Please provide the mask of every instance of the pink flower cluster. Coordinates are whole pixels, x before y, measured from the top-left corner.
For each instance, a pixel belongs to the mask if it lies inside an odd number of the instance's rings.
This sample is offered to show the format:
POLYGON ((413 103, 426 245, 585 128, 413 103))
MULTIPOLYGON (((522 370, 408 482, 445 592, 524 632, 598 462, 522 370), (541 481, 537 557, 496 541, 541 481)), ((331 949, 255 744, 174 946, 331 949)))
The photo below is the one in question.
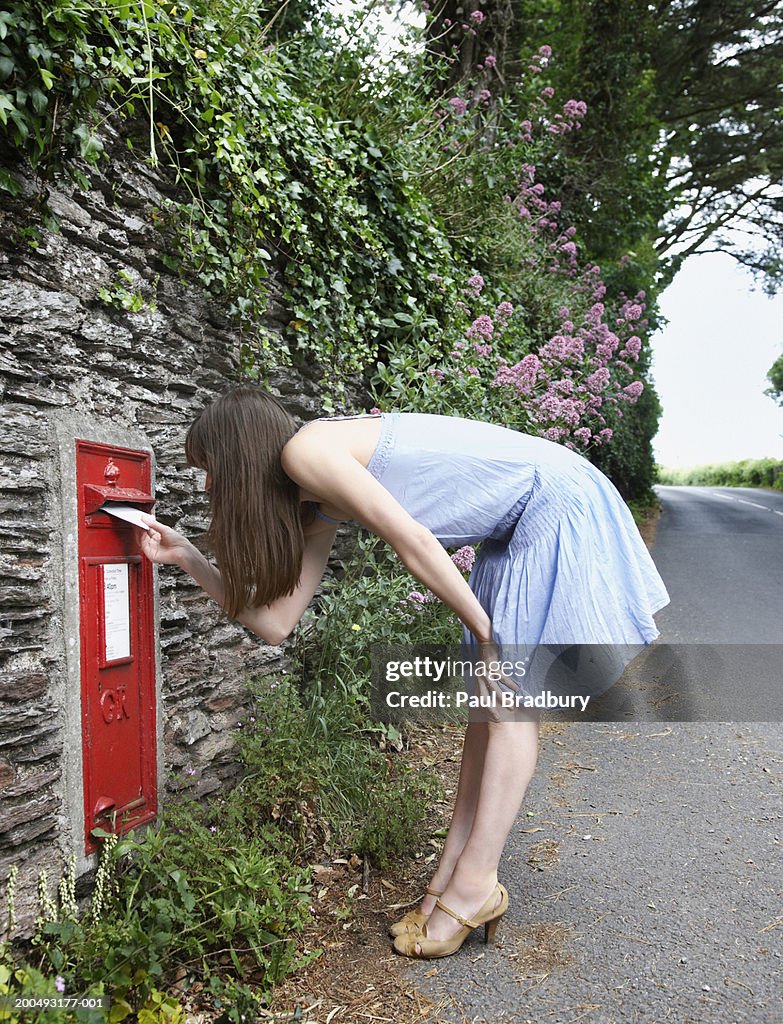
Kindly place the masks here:
POLYGON ((467 338, 480 338, 488 341, 492 340, 494 332, 494 324, 490 316, 484 314, 475 319, 468 329, 467 334, 467 338))
POLYGON ((553 115, 553 119, 546 129, 550 134, 563 134, 581 128, 581 121, 577 118, 582 117, 586 114, 587 107, 584 101, 578 101, 571 99, 564 104, 562 112, 558 112, 553 115))
MULTIPOLYGON (((570 98, 564 105, 563 110, 563 114, 567 117, 576 120, 577 118, 584 117, 587 111, 587 107, 585 101, 578 101, 570 98)), ((580 127, 578 123, 576 127, 580 127)))
MULTIPOLYGON (((468 544, 461 547, 451 555, 451 560, 462 573, 469 574, 475 564, 476 553, 474 548, 468 544)), ((438 598, 429 590, 422 592, 413 590, 399 604, 404 607, 413 606, 416 610, 421 611, 424 605, 439 602, 438 598)))
MULTIPOLYGON (((524 421, 524 429, 572 448, 605 444, 612 438, 612 428, 607 425, 606 414, 621 418, 620 404, 636 402, 643 391, 643 382, 632 380, 633 368, 627 360, 637 361, 641 348, 641 338, 632 332, 643 323, 644 299, 642 293, 623 303, 612 329, 607 322, 607 310, 603 302, 595 300, 587 307, 579 296, 587 286, 591 298, 606 291, 604 284, 595 278, 598 267, 588 266, 583 274, 588 284, 578 277, 571 285, 575 302, 559 308, 560 329, 535 351, 510 364, 495 348, 513 314, 513 305, 506 301, 499 303, 492 314, 482 313, 472 319, 464 332, 472 345, 458 339, 453 345, 450 364, 430 368, 429 375, 442 386, 464 386, 459 381, 480 377, 486 387, 497 392, 508 411, 510 402, 519 406, 510 418, 524 421), (574 321, 580 319, 575 309, 582 307, 580 327, 574 321), (474 361, 468 366, 468 353, 474 361)), ((465 292, 472 291, 477 300, 486 283, 480 275, 473 275, 465 292)), ((557 256, 562 265, 570 262, 571 252, 560 245, 557 256)), ((470 308, 460 301, 461 314, 470 319, 470 308)), ((529 182, 533 168, 527 167, 524 172, 529 182)))
POLYGON ((451 555, 451 561, 464 573, 468 573, 472 570, 475 560, 476 555, 473 547, 469 545, 464 545, 451 555))
POLYGON ((469 293, 475 298, 479 296, 485 285, 485 280, 480 274, 476 273, 469 278, 467 282, 467 288, 464 290, 466 294, 469 293))
POLYGON ((552 53, 551 47, 545 44, 540 47, 537 54, 533 55, 528 66, 528 70, 535 74, 540 72, 547 66, 552 53))
POLYGON ((641 348, 641 339, 637 336, 632 336, 626 341, 625 346, 620 352, 619 355, 624 358, 631 358, 636 362, 638 359, 641 348))
POLYGON ((513 307, 511 303, 504 300, 499 303, 495 310, 495 318, 503 328, 507 325, 513 314, 513 307))
MULTIPOLYGON (((560 227, 561 202, 548 199, 533 162, 523 162, 518 170, 516 189, 504 197, 515 215, 523 241, 528 239, 520 270, 530 273, 535 288, 540 275, 551 275, 553 293, 564 296, 558 312, 559 326, 536 350, 519 358, 520 340, 506 334, 515 310, 509 301, 490 308, 484 278, 477 272, 470 277, 454 307, 456 323, 465 340, 452 341, 450 356, 428 370, 434 390, 442 391, 447 404, 449 388, 477 400, 485 415, 574 448, 608 443, 612 437, 612 423, 622 418, 622 405, 636 402, 643 391, 643 382, 633 379, 645 328, 645 295, 621 296, 622 306, 607 309, 604 301, 607 291, 598 265, 582 265, 574 226, 560 227), (514 359, 503 357, 503 345, 514 354, 514 359)), ((583 100, 569 98, 557 109, 553 103, 554 89, 546 84, 538 89, 528 118, 519 124, 519 136, 506 144, 531 143, 535 133, 559 136, 580 128, 588 108, 583 100)), ((552 56, 551 46, 542 46, 528 63, 531 73, 541 73, 552 56)), ((454 96, 447 102, 453 113, 460 117, 469 108, 466 101, 454 96)), ((477 67, 480 72, 495 68, 497 60, 489 53, 477 67)), ((477 28, 485 21, 483 11, 466 16, 477 28)), ((489 99, 488 90, 477 89, 474 95, 479 103, 489 99)))
POLYGON ((500 364, 493 380, 494 385, 500 387, 504 386, 513 388, 520 396, 526 395, 533 389, 537 382, 537 378, 540 367, 540 362, 537 354, 527 354, 523 359, 513 366, 500 364))

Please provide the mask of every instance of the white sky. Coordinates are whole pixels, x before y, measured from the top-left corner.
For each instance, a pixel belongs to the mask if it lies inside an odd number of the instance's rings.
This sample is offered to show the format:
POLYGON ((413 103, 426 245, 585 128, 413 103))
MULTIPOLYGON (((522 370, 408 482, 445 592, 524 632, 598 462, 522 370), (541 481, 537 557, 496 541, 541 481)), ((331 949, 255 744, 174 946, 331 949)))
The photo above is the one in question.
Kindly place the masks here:
POLYGON ((751 291, 751 276, 724 252, 691 257, 660 299, 661 311, 670 323, 652 338, 653 357, 652 374, 663 408, 659 430, 653 444, 657 462, 671 469, 715 462, 770 456, 783 459, 783 409, 762 393, 767 386, 766 373, 783 349, 783 293, 771 300, 760 291, 751 291))

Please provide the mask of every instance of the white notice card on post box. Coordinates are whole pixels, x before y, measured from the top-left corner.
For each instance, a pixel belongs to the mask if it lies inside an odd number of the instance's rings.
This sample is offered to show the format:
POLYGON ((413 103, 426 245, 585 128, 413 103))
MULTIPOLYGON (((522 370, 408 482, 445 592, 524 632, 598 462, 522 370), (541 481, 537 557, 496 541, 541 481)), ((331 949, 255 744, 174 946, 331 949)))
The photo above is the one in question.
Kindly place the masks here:
POLYGON ((110 661, 130 657, 130 614, 129 591, 129 567, 127 563, 103 564, 104 616, 105 650, 105 661, 110 661))

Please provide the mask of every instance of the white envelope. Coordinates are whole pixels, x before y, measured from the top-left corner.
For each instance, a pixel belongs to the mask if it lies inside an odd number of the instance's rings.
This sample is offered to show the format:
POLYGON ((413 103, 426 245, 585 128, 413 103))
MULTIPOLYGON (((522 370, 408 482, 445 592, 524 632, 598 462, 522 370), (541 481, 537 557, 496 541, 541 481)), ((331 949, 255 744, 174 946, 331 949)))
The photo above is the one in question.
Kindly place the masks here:
POLYGON ((148 531, 149 527, 141 519, 142 511, 136 507, 114 502, 105 502, 99 507, 98 511, 102 511, 148 531))

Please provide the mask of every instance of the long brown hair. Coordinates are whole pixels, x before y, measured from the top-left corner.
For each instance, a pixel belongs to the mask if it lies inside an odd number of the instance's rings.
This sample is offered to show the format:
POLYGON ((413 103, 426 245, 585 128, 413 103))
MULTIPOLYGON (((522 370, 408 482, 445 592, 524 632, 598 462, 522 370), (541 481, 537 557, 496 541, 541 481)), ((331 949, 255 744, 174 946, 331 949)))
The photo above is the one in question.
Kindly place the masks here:
POLYGON ((281 458, 282 449, 298 428, 293 419, 278 400, 259 388, 238 387, 221 396, 199 414, 188 430, 185 446, 188 463, 205 470, 211 479, 210 500, 212 518, 207 536, 225 583, 224 609, 233 619, 243 607, 259 607, 293 592, 300 579, 304 546, 301 504, 297 485, 282 471, 281 458))

